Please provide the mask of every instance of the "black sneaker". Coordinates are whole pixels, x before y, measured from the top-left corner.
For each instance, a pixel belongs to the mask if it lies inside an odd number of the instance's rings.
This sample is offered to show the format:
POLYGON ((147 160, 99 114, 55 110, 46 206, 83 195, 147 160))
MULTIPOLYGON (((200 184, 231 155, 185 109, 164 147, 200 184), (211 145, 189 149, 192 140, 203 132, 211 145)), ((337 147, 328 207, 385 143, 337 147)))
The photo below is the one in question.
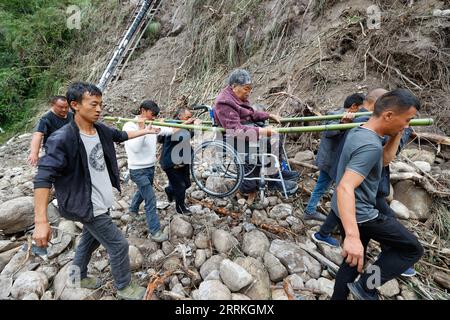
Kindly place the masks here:
POLYGON ((180 205, 177 204, 176 207, 177 214, 178 213, 186 215, 191 215, 192 213, 184 204, 180 205))
POLYGON ((166 188, 164 189, 167 196, 167 198, 169 202, 173 202, 174 198, 173 200, 173 194, 170 192, 169 191, 168 187, 164 187, 166 188))
POLYGON ((347 285, 350 291, 356 300, 379 300, 379 298, 376 292, 372 293, 366 291, 359 282, 349 283, 347 285))
MULTIPOLYGON (((286 193, 289 195, 296 194, 294 193, 298 190, 298 186, 296 182, 288 180, 286 180, 284 181, 286 189, 286 193)), ((279 181, 270 181, 269 180, 268 185, 269 190, 277 190, 283 192, 283 187, 281 182, 279 181)))
POLYGON ((300 174, 296 171, 283 170, 282 173, 283 178, 286 180, 294 181, 298 181, 300 177, 300 174))

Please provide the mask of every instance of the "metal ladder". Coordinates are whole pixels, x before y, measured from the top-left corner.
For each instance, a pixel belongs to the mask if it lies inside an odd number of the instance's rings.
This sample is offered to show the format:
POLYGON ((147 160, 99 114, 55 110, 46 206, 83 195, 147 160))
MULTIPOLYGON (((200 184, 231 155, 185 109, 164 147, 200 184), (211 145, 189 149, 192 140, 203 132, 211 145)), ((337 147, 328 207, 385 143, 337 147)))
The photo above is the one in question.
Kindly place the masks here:
POLYGON ((147 25, 151 22, 158 11, 162 3, 162 0, 142 0, 136 8, 133 14, 133 19, 130 25, 124 33, 114 51, 110 60, 99 81, 98 86, 101 90, 104 90, 110 82, 114 82, 118 81, 129 60, 137 47, 146 29, 147 25))

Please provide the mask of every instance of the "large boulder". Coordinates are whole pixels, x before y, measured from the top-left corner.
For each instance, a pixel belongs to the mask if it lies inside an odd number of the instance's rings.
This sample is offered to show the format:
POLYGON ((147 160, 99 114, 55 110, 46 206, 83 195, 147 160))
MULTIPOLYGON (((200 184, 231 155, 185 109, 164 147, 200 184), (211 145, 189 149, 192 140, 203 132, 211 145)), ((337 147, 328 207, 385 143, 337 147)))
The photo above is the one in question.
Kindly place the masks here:
POLYGON ((170 226, 171 233, 176 236, 180 238, 191 238, 193 234, 193 228, 191 224, 183 219, 179 214, 172 219, 170 226))
POLYGON ((197 297, 200 300, 231 300, 231 293, 229 289, 222 283, 218 280, 209 280, 207 281, 203 281, 200 285, 198 290, 197 297))
POLYGON ((401 181, 395 184, 394 189, 394 199, 399 201, 415 214, 412 218, 424 221, 428 219, 430 215, 430 210, 432 203, 432 199, 426 191, 420 187, 416 186, 414 182, 409 180, 404 180, 406 181, 401 181))
POLYGON ((72 236, 66 233, 62 233, 61 238, 52 240, 53 245, 49 247, 48 252, 47 251, 48 258, 52 259, 60 254, 69 246, 72 241, 72 236))
POLYGON ((76 236, 79 232, 77 231, 77 227, 74 221, 72 221, 63 219, 59 222, 58 227, 58 234, 67 234, 72 236, 76 236))
POLYGON ((304 288, 305 284, 304 283, 303 278, 296 274, 292 274, 285 278, 285 282, 286 281, 291 285, 292 289, 296 290, 300 290, 304 288))
POLYGON ((55 299, 66 300, 96 300, 99 296, 99 291, 82 288, 75 285, 70 281, 69 276, 69 271, 73 273, 74 269, 69 262, 59 271, 54 280, 55 299))
POLYGON ((11 295, 16 299, 21 299, 30 294, 33 293, 41 297, 44 293, 48 287, 48 280, 45 274, 41 272, 35 271, 28 271, 20 274, 14 283, 11 290, 11 295))
POLYGON ((0 272, 2 272, 6 265, 7 265, 20 249, 21 248, 16 248, 0 253, 0 272))
POLYGON ((194 265, 197 269, 201 267, 206 260, 207 259, 207 255, 206 250, 202 249, 198 249, 197 251, 196 249, 195 256, 194 265))
POLYGON ((297 152, 294 158, 297 161, 302 162, 306 162, 313 161, 314 159, 314 154, 313 152, 309 150, 307 150, 303 151, 297 152))
POLYGON ((410 218, 410 210, 403 204, 400 201, 396 200, 392 200, 390 204, 390 208, 395 212, 397 218, 406 220, 410 218))
POLYGON ((243 268, 237 264, 228 259, 224 259, 220 265, 220 276, 225 285, 233 292, 236 292, 243 288, 247 286, 253 281, 253 277, 243 268))
POLYGON ((279 259, 288 270, 290 274, 297 273, 301 273, 305 272, 312 277, 316 279, 320 277, 322 270, 321 264, 313 258, 305 251, 293 243, 281 240, 275 239, 272 243, 269 250, 273 255, 279 259))
POLYGON ((149 254, 153 253, 157 251, 159 247, 157 243, 151 240, 146 238, 131 237, 126 240, 130 243, 129 244, 134 246, 139 249, 140 252, 144 254, 149 254))
POLYGON ((205 192, 204 192, 200 190, 196 191, 194 191, 191 193, 191 197, 197 200, 202 200, 204 199, 206 195, 205 192))
POLYGON ((0 240, 0 253, 2 253, 18 247, 21 245, 20 242, 15 242, 8 240, 0 240))
POLYGON ((210 237, 206 234, 202 232, 201 232, 197 234, 194 241, 195 244, 198 249, 205 249, 209 248, 210 244, 210 237))
POLYGON ((34 224, 34 197, 20 197, 5 202, 0 205, 0 229, 6 234, 11 234, 25 230, 34 224))
POLYGON ((202 265, 200 269, 200 274, 203 279, 207 279, 206 278, 212 271, 221 269, 220 268, 220 264, 224 259, 225 258, 219 255, 214 255, 205 262, 202 265))
POLYGON ((378 289, 381 295, 391 298, 399 294, 400 294, 400 287, 398 282, 396 279, 392 279, 384 284, 380 287, 378 289))
POLYGON ((328 297, 331 297, 333 295, 334 287, 335 282, 326 278, 319 278, 318 281, 319 290, 326 293, 328 297))
POLYGON ((205 185, 207 189, 213 192, 219 193, 223 193, 228 191, 227 186, 225 183, 225 179, 220 177, 211 176, 207 178, 205 185))
POLYGON ((262 263, 254 258, 250 257, 242 258, 244 257, 238 257, 234 262, 244 268, 248 273, 252 275, 255 280, 248 288, 244 288, 241 292, 242 293, 254 300, 269 300, 271 297, 271 284, 269 274, 262 263))
POLYGON ((401 154, 413 161, 424 161, 430 164, 431 165, 434 163, 435 159, 435 154, 426 150, 412 149, 406 149, 402 150, 401 154))
POLYGON ((326 258, 327 258, 339 266, 341 265, 343 261, 342 253, 342 249, 341 247, 335 248, 337 247, 330 247, 329 245, 321 244, 323 243, 319 243, 317 244, 320 250, 326 258))
POLYGON ((212 237, 212 242, 214 246, 219 253, 227 253, 234 247, 238 245, 238 242, 230 233, 220 229, 217 229, 213 232, 212 237))
POLYGON ((427 173, 429 173, 431 170, 431 164, 425 161, 415 161, 414 163, 416 167, 420 169, 420 171, 427 173))
POLYGON ((0 300, 4 300, 5 299, 10 295, 13 283, 13 282, 12 278, 4 276, 0 276, 0 300))
POLYGON ((270 245, 269 239, 267 237, 264 233, 260 231, 255 229, 255 230, 245 234, 243 238, 242 250, 246 254, 253 257, 263 257, 268 250, 270 245))
POLYGON ((270 279, 271 281, 276 282, 280 281, 286 277, 288 276, 288 272, 284 265, 281 263, 279 259, 269 252, 264 253, 264 264, 269 273, 270 279))
POLYGON ((23 251, 24 250, 20 250, 15 253, 15 254, 3 269, 1 273, 1 275, 9 277, 11 277, 15 279, 19 276, 21 272, 26 271, 26 267, 32 262, 29 260, 27 260, 27 252, 23 251))
POLYGON ((293 209, 291 204, 283 203, 276 205, 271 209, 268 216, 274 219, 284 219, 292 215, 293 209))
POLYGON ((148 260, 148 261, 150 264, 151 265, 155 265, 161 262, 165 257, 166 256, 162 250, 157 250, 157 251, 149 255, 148 260))
POLYGON ((144 258, 142 254, 137 247, 133 246, 129 246, 129 251, 130 267, 132 271, 139 270, 143 264, 144 258))

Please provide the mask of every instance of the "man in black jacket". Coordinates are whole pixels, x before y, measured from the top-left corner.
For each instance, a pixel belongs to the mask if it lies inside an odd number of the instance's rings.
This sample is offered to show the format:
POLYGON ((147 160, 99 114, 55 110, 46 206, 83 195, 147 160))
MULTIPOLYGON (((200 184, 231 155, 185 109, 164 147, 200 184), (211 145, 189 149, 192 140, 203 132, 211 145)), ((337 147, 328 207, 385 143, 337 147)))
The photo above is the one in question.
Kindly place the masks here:
MULTIPOLYGON (((177 212, 181 214, 190 215, 191 211, 186 207, 185 200, 185 194, 187 189, 191 186, 190 173, 190 167, 192 150, 191 147, 190 140, 194 133, 184 129, 176 132, 174 134, 163 137, 163 145, 160 162, 161 167, 165 172, 169 180, 169 184, 165 189, 169 202, 175 201, 176 205, 175 207, 177 212)), ((183 107, 178 109, 175 115, 175 119, 182 120, 184 124, 189 124, 200 125, 202 120, 192 118, 192 113, 187 107, 183 107)))
POLYGON ((46 154, 38 161, 38 171, 34 180, 35 198, 35 229, 33 237, 38 246, 46 248, 52 233, 47 217, 47 210, 50 188, 54 185, 60 213, 63 218, 83 222, 83 232, 72 264, 79 269, 80 287, 94 289, 100 287, 101 283, 99 279, 87 276, 87 267, 92 254, 101 244, 106 248, 110 258, 111 269, 120 299, 142 299, 146 289, 131 283, 131 276, 128 252, 128 243, 109 215, 109 210, 113 200, 113 187, 120 191, 119 171, 113 142, 120 142, 147 134, 155 133, 155 129, 149 128, 131 132, 119 131, 97 122, 102 110, 102 92, 93 84, 78 82, 71 85, 67 92, 67 100, 74 113, 74 120, 57 131, 49 138, 45 146, 46 154))

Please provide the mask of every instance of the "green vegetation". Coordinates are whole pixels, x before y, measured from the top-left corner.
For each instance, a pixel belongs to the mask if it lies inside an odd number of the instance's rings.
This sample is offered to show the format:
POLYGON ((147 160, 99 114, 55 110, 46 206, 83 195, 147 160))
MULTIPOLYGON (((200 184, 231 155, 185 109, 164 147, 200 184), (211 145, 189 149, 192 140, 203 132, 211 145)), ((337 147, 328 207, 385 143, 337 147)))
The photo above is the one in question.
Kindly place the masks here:
POLYGON ((81 62, 79 58, 94 49, 104 36, 105 27, 112 27, 105 20, 116 19, 116 26, 120 25, 125 15, 121 13, 119 17, 110 17, 121 9, 118 5, 120 1, 101 0, 0 0, 0 127, 7 132, 0 135, 0 144, 12 135, 30 128, 34 125, 36 113, 40 113, 50 96, 58 94, 64 94, 66 84, 75 77, 85 76, 86 70, 73 73, 81 67, 74 65, 74 61, 81 62), (80 29, 75 28, 69 29, 66 22, 74 13, 66 10, 73 5, 80 7, 80 29))

